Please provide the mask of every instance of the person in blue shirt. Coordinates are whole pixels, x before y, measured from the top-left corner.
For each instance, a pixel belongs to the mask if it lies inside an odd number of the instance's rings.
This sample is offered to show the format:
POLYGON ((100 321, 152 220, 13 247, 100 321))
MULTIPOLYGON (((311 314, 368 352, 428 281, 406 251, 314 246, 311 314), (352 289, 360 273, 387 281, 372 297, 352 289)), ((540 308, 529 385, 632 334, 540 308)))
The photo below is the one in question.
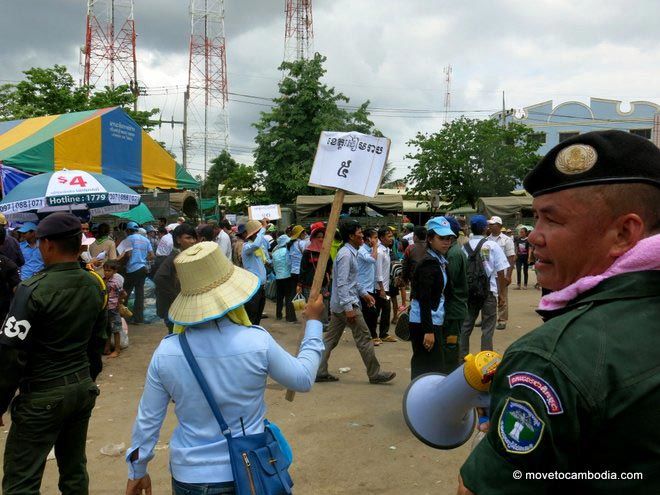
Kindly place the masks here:
POLYGON ((351 329, 356 346, 366 367, 369 382, 373 384, 387 383, 395 378, 396 372, 381 371, 380 364, 375 355, 374 346, 361 310, 360 300, 364 299, 370 306, 375 304, 374 298, 358 285, 358 265, 357 258, 358 250, 363 243, 363 234, 360 225, 356 222, 350 221, 343 224, 340 229, 345 245, 339 250, 333 266, 332 287, 330 305, 331 316, 328 328, 324 335, 325 351, 316 379, 317 382, 335 382, 339 379, 328 372, 328 363, 332 350, 337 346, 346 326, 351 329))
POLYGON ((296 286, 291 276, 291 260, 287 245, 290 239, 287 235, 282 235, 277 238, 277 245, 273 251, 272 256, 272 262, 276 280, 276 319, 281 320, 283 307, 286 307, 286 322, 297 322, 295 311, 292 301, 295 293, 296 286))
POLYGON ((20 270, 20 274, 21 280, 26 280, 42 270, 43 270, 45 265, 40 252, 36 236, 37 225, 31 222, 25 222, 18 230, 22 237, 20 244, 20 248, 24 259, 24 263, 20 270))
MULTIPOLYGON (((169 310, 169 319, 175 323, 175 333, 185 331, 191 350, 234 437, 262 433, 266 414, 265 393, 268 376, 288 388, 302 393, 311 390, 323 349, 322 328, 319 318, 323 310, 322 296, 308 304, 305 310, 307 321, 304 335, 297 358, 291 355, 279 345, 265 329, 250 324, 244 305, 260 287, 260 280, 250 272, 232 265, 215 242, 202 242, 186 249, 175 259, 175 266, 181 285, 181 291, 169 310)), ((151 493, 151 481, 147 471, 169 404, 173 402, 178 423, 169 442, 170 466, 174 494, 233 493, 233 478, 226 440, 183 354, 179 339, 175 334, 164 339, 152 356, 132 433, 131 445, 126 454, 128 469, 127 494, 151 493)))
POLYGON ((148 271, 149 262, 154 259, 153 249, 149 240, 145 236, 141 235, 137 232, 139 227, 137 223, 133 222, 128 222, 126 230, 129 235, 122 243, 126 244, 126 249, 119 259, 127 257, 126 272, 124 287, 128 299, 135 288, 135 299, 133 311, 133 316, 129 323, 136 324, 140 324, 144 323, 144 286, 148 271))
POLYGON ((246 232, 245 237, 245 241, 242 248, 242 264, 245 269, 258 277, 260 286, 253 297, 244 305, 250 320, 253 324, 258 325, 261 321, 266 300, 264 287, 267 280, 267 273, 265 265, 268 259, 263 244, 264 237, 266 230, 267 220, 261 220, 263 221, 249 220, 245 226, 246 232))
MULTIPOLYGON (((358 250, 357 256, 358 272, 358 278, 357 282, 361 290, 371 295, 375 299, 377 296, 375 287, 376 283, 376 265, 378 258, 378 233, 376 229, 372 228, 368 228, 363 232, 364 238, 364 243, 358 250)), ((376 331, 378 320, 378 315, 375 304, 370 305, 367 300, 361 298, 361 304, 362 312, 373 342, 375 346, 382 344, 376 331)))
POLYGON ((456 235, 451 229, 449 222, 443 217, 434 217, 427 224, 427 254, 417 265, 411 279, 411 302, 409 318, 410 339, 413 353, 411 359, 411 379, 430 372, 439 372, 443 370, 443 355, 441 347, 443 340, 443 326, 445 315, 444 301, 445 301, 444 291, 447 283, 446 256, 456 235))

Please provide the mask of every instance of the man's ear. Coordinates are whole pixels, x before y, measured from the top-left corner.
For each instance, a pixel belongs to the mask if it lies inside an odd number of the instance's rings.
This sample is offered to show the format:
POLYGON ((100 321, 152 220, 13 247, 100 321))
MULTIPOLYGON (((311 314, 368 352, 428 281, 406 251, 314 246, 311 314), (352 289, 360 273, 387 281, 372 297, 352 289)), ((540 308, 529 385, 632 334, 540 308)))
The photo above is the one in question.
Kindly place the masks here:
POLYGON ((634 247, 645 235, 645 226, 644 222, 640 216, 634 213, 630 213, 619 217, 613 222, 612 228, 616 231, 614 233, 615 237, 614 242, 610 249, 609 253, 612 257, 616 258, 621 256, 634 247))

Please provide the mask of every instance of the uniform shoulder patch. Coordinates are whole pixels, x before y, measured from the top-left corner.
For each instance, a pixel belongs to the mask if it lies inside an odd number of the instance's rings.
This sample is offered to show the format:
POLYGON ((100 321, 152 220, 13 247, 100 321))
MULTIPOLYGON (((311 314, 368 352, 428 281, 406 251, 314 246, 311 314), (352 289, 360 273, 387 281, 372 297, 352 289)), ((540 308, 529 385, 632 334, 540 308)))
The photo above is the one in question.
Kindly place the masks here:
POLYGON ((508 380, 510 388, 519 386, 527 388, 537 394, 544 403, 548 414, 553 415, 562 414, 564 411, 559 396, 551 385, 539 376, 529 372, 516 372, 508 376, 508 380))
POLYGON ((508 398, 501 413, 497 428, 499 436, 506 451, 513 454, 527 454, 533 451, 540 443, 545 427, 545 423, 539 418, 532 405, 526 402, 508 398))

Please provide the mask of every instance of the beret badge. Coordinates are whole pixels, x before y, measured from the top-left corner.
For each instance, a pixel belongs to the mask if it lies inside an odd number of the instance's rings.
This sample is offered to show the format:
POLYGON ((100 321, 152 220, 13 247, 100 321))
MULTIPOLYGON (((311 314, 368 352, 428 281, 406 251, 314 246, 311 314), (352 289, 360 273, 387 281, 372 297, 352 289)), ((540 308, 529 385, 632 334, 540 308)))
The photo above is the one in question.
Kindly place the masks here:
POLYGON ((589 170, 594 166, 597 160, 597 152, 592 146, 583 144, 574 144, 560 151, 555 160, 555 167, 562 173, 568 175, 580 174, 589 170))

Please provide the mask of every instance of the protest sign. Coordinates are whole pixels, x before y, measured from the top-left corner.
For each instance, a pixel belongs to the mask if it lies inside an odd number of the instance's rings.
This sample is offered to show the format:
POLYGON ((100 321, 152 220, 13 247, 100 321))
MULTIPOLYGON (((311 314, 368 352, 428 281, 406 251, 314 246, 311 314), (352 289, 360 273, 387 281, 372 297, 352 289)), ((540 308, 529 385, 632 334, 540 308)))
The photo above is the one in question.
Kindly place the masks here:
POLYGON ((310 186, 343 190, 362 195, 372 197, 376 196, 379 188, 390 147, 390 139, 383 137, 377 137, 355 132, 334 132, 322 131, 309 182, 310 186))
MULTIPOLYGON (((390 146, 390 139, 382 137, 380 138, 355 132, 332 132, 322 131, 309 183, 310 186, 336 189, 325 232, 334 233, 337 227, 346 191, 372 197, 377 195, 390 146)), ((309 298, 310 302, 316 300, 320 292, 334 236, 325 235, 324 240, 316 267, 309 298)), ((285 397, 289 402, 295 399, 295 391, 287 390, 285 397)), ((300 343, 305 331, 303 330, 299 336, 300 343)))
POLYGON ((248 209, 248 215, 250 220, 260 220, 264 219, 273 220, 277 220, 281 218, 281 211, 280 206, 276 204, 270 205, 260 205, 250 206, 248 209))

